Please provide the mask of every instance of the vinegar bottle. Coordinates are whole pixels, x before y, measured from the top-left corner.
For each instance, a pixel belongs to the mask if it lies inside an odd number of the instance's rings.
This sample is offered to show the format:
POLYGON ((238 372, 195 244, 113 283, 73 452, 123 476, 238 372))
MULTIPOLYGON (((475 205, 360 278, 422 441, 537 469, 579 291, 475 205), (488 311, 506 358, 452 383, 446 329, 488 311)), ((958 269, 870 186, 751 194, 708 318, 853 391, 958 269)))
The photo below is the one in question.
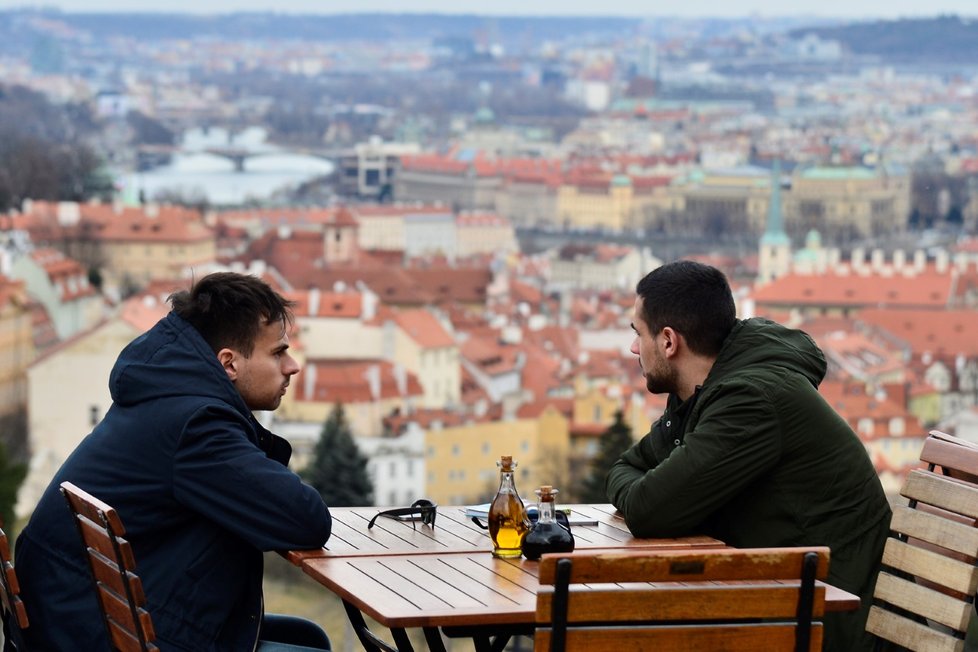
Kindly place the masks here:
POLYGON ((502 456, 497 465, 500 469, 500 483, 498 491, 490 506, 488 515, 489 531, 493 544, 493 556, 507 558, 519 557, 522 553, 521 546, 529 525, 524 505, 517 492, 514 480, 514 471, 517 465, 510 456, 502 456))
POLYGON ((555 496, 559 491, 548 485, 543 485, 535 492, 538 497, 538 518, 524 539, 522 551, 526 559, 537 560, 543 553, 570 552, 574 550, 575 543, 571 532, 556 520, 555 503, 555 496))

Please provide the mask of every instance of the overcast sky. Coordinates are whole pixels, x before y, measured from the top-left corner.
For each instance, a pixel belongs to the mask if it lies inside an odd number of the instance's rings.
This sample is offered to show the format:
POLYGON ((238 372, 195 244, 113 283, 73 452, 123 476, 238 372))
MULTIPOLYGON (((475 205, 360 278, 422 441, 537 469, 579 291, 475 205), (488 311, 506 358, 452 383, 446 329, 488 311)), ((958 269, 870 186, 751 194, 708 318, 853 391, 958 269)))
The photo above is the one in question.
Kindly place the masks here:
POLYGON ((934 16, 945 12, 978 18, 978 2, 971 0, 684 0, 677 2, 644 3, 633 0, 451 0, 131 0, 47 0, 43 2, 27 2, 15 0, 0 0, 0 8, 31 6, 57 7, 67 11, 155 11, 209 13, 224 13, 236 11, 275 11, 293 13, 353 13, 378 11, 396 13, 462 13, 504 15, 608 15, 641 16, 647 15, 740 17, 758 14, 763 16, 808 15, 832 17, 872 17, 893 18, 919 16, 934 16))

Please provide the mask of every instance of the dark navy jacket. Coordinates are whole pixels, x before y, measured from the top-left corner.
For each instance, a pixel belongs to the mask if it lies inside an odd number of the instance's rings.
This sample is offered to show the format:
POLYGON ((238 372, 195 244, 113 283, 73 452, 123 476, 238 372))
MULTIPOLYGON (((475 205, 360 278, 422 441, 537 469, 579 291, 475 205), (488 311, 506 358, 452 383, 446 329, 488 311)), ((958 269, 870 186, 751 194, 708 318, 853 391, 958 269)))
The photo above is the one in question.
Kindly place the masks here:
POLYGON ((17 542, 16 563, 29 616, 31 649, 75 651, 109 649, 80 538, 58 486, 67 479, 117 509, 132 545, 161 650, 253 650, 262 618, 262 551, 320 547, 330 536, 331 517, 319 494, 286 467, 292 447, 257 423, 204 339, 189 324, 172 313, 124 349, 111 372, 110 387, 113 403, 102 422, 83 440, 54 477, 17 542))

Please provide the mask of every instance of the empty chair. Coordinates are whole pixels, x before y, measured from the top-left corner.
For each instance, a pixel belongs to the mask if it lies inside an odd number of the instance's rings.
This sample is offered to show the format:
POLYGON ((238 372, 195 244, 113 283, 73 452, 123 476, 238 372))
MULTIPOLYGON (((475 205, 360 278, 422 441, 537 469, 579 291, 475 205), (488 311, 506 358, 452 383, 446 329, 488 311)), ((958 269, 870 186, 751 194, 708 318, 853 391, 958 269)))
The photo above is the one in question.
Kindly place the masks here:
POLYGON ((145 607, 146 601, 141 582, 135 571, 135 560, 130 544, 123 537, 125 530, 117 513, 113 508, 69 482, 63 482, 60 487, 74 516, 83 544, 86 548, 95 588, 110 640, 115 649, 124 652, 140 652, 158 649, 152 642, 155 638, 151 617, 145 607))
POLYGON ((912 470, 901 491, 909 504, 894 507, 890 536, 884 549, 883 566, 874 591, 874 603, 869 612, 867 630, 881 639, 914 650, 961 652, 964 648, 964 637, 973 618, 975 593, 978 588, 978 529, 974 528, 978 514, 978 484, 967 480, 978 473, 978 447, 938 432, 933 432, 925 442, 920 458, 928 464, 928 470, 912 470))
POLYGON ((21 630, 30 626, 25 606, 19 595, 20 591, 18 580, 12 563, 8 539, 6 533, 0 528, 0 576, 0 603, 3 613, 5 644, 5 649, 9 650, 11 645, 17 652, 22 652, 27 649, 22 639, 21 630))
POLYGON ((589 651, 692 650, 732 651, 821 650, 823 627, 819 619, 824 615, 825 586, 815 582, 828 574, 829 548, 727 549, 695 551, 594 552, 543 556, 540 566, 540 590, 537 596, 535 652, 589 651))

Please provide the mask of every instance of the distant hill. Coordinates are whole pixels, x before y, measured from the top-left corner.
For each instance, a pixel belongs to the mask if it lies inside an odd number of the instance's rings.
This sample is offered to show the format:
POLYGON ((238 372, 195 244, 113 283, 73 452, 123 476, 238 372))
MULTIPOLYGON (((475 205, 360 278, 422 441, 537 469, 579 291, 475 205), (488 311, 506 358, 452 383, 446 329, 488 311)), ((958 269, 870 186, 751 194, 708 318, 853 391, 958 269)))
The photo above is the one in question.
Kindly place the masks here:
POLYGON ((410 14, 379 14, 305 15, 272 13, 237 13, 218 15, 204 15, 153 13, 67 13, 56 11, 44 11, 45 16, 100 37, 124 35, 144 40, 214 36, 232 39, 361 40, 408 39, 412 38, 427 39, 480 33, 501 38, 531 38, 537 41, 565 38, 570 35, 599 32, 620 33, 635 29, 642 21, 635 18, 595 17, 496 17, 469 15, 410 14))
POLYGON ((876 55, 887 61, 908 61, 936 63, 978 63, 978 20, 965 19, 955 15, 945 15, 934 18, 854 23, 839 26, 796 29, 790 33, 794 38, 807 34, 816 34, 822 38, 839 41, 853 53, 863 55, 876 55))

